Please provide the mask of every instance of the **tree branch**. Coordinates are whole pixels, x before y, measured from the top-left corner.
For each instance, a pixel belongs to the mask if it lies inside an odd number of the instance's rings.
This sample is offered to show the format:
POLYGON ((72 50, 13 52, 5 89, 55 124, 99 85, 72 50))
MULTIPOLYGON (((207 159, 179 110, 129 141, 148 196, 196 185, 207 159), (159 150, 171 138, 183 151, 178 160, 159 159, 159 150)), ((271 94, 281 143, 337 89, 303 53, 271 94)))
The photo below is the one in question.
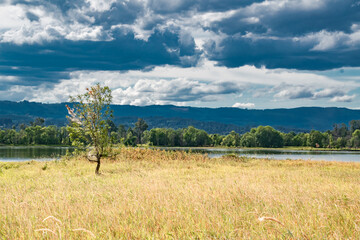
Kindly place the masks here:
POLYGON ((96 160, 90 159, 88 155, 86 155, 87 160, 91 162, 98 162, 98 160, 96 160))

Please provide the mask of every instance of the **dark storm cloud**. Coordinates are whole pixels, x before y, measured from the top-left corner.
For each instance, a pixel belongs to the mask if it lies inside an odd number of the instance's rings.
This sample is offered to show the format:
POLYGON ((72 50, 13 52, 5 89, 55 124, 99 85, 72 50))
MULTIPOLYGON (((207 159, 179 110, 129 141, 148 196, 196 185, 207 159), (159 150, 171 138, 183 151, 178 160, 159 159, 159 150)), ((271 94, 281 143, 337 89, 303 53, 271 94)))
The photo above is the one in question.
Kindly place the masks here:
POLYGON ((163 97, 161 100, 173 101, 178 102, 187 101, 206 100, 210 96, 214 95, 229 94, 234 94, 242 92, 242 88, 234 83, 230 82, 224 82, 220 83, 216 83, 212 84, 211 88, 206 84, 202 83, 198 83, 194 85, 188 86, 179 86, 179 84, 174 85, 163 97))
POLYGON ((313 94, 310 90, 304 89, 298 91, 293 93, 294 94, 289 94, 289 99, 296 99, 309 98, 313 97, 313 94))
POLYGON ((313 51, 314 43, 305 43, 298 41, 294 41, 291 39, 259 39, 255 40, 241 37, 229 37, 220 43, 220 51, 216 51, 215 43, 209 43, 206 47, 209 59, 217 61, 221 65, 229 67, 237 67, 245 65, 253 65, 259 68, 265 66, 270 69, 279 68, 306 70, 324 70, 343 67, 354 67, 360 65, 359 59, 360 53, 360 49, 354 49, 350 50, 346 49, 337 49, 329 51, 313 51))
MULTIPOLYGON (((322 30, 331 31, 337 31, 350 32, 352 24, 360 22, 360 4, 353 0, 328 0, 323 2, 320 6, 306 7, 301 7, 301 1, 291 1, 284 3, 281 7, 273 4, 267 5, 260 5, 250 9, 246 8, 241 10, 237 13, 230 17, 214 23, 211 28, 216 31, 221 31, 228 34, 231 34, 248 32, 263 33, 267 32, 273 35, 280 36, 301 36, 307 33, 317 32, 322 30), (248 18, 257 18, 258 22, 249 22, 248 18)), ((314 5, 318 4, 314 2, 314 5)))
POLYGON ((347 33, 351 32, 351 27, 353 23, 358 23, 360 20, 360 5, 353 4, 357 2, 353 0, 332 0, 330 1, 324 1, 324 5, 318 8, 308 10, 308 9, 285 8, 285 9, 272 16, 270 14, 264 15, 262 22, 270 28, 271 28, 274 33, 278 35, 293 36, 300 36, 307 33, 317 32, 322 30, 331 31, 342 31, 347 33))
POLYGON ((237 67, 245 65, 264 66, 268 68, 284 68, 304 70, 324 70, 346 66, 351 67, 360 66, 359 58, 360 50, 360 42, 350 40, 349 35, 357 31, 352 28, 360 23, 360 2, 352 0, 326 0, 313 2, 312 4, 299 1, 288 1, 281 4, 274 2, 249 7, 238 10, 234 15, 212 23, 209 29, 215 32, 221 32, 228 35, 217 47, 210 40, 207 44, 207 50, 209 58, 216 61, 221 65, 229 67, 237 67), (323 39, 328 46, 317 46, 323 39), (339 35, 332 38, 330 34, 339 35), (301 41, 310 36, 309 40, 301 41), (336 38, 344 38, 340 40, 336 38))
POLYGON ((60 40, 43 43, 18 45, 11 43, 0 43, 0 75, 11 76, 17 76, 20 80, 32 82, 34 84, 44 81, 57 81, 66 76, 69 71, 85 70, 147 70, 154 66, 168 64, 182 66, 190 66, 189 63, 183 63, 180 57, 199 54, 195 49, 194 41, 186 44, 182 44, 179 33, 173 30, 156 31, 151 35, 147 41, 136 39, 132 33, 125 34, 120 31, 113 32, 114 40, 110 41, 82 41, 60 40))
POLYGON ((86 1, 82 0, 53 0, 49 1, 45 0, 33 0, 29 1, 23 0, 13 0, 10 2, 14 5, 19 4, 25 5, 29 7, 36 6, 42 6, 52 11, 57 10, 59 10, 64 13, 72 9, 78 9, 84 6, 88 6, 89 5, 86 1))
POLYGON ((121 23, 124 24, 131 24, 140 16, 144 14, 144 10, 145 10, 142 2, 133 0, 135 1, 130 1, 116 2, 112 4, 109 10, 102 12, 98 12, 94 13, 94 17, 96 18, 95 25, 100 25, 105 26, 108 28, 112 26, 112 25, 116 25, 121 23))
POLYGON ((196 1, 190 0, 175 0, 171 1, 167 0, 149 0, 148 7, 152 10, 157 13, 163 14, 176 13, 180 13, 188 11, 208 12, 221 11, 225 11, 247 6, 257 2, 261 2, 264 0, 242 0, 238 1, 228 0, 200 0, 196 1))
MULTIPOLYGON (((185 29, 210 30, 214 35, 221 34, 222 40, 216 42, 211 40, 205 45, 206 57, 226 67, 237 67, 245 65, 264 66, 268 68, 284 68, 304 70, 323 70, 347 66, 351 67, 360 66, 359 56, 360 50, 359 40, 349 41, 332 39, 325 41, 325 45, 334 42, 328 46, 319 45, 323 36, 316 36, 305 41, 306 37, 322 32, 331 34, 335 33, 350 34, 354 32, 354 26, 360 23, 360 3, 354 0, 284 1, 244 0, 239 1, 227 0, 179 0, 117 1, 111 4, 109 8, 96 9, 86 0, 56 0, 52 1, 38 0, 29 1, 21 0, 13 0, 12 4, 26 6, 26 17, 34 23, 41 20, 31 8, 40 5, 62 22, 52 25, 42 25, 38 29, 46 28, 46 34, 52 36, 47 41, 31 36, 23 36, 35 41, 29 43, 18 41, 23 45, 15 45, 11 43, 0 43, 0 75, 7 75, 31 78, 55 80, 63 77, 64 73, 76 70, 113 70, 148 69, 154 66, 167 64, 187 67, 197 64, 201 52, 196 48, 194 38, 195 32, 183 33, 185 29), (219 13, 234 9, 229 16, 225 14, 220 16, 217 20, 204 18, 211 23, 194 22, 192 27, 191 16, 207 13, 219 13), (84 28, 97 29, 100 33, 94 37, 79 36, 80 41, 64 39, 69 38, 73 39, 79 35, 79 31, 84 28), (113 26, 124 24, 129 28, 127 34, 117 33, 113 26), (150 34, 148 41, 136 39, 135 29, 139 30, 141 36, 150 34), (58 32, 57 24, 64 24, 58 32)), ((16 42, 17 34, 11 41, 16 42)))
MULTIPOLYGON (((127 1, 117 1, 111 4, 110 9, 103 11, 99 11, 95 9, 89 9, 90 5, 89 2, 82 0, 57 0, 49 1, 39 0, 29 1, 19 0, 15 0, 11 3, 16 4, 24 5, 31 9, 31 7, 40 6, 45 8, 48 12, 60 14, 62 18, 66 21, 71 22, 75 20, 79 22, 85 22, 90 23, 89 19, 84 18, 83 14, 89 17, 94 17, 95 21, 91 24, 96 25, 103 26, 107 28, 121 23, 126 24, 130 24, 134 22, 137 18, 139 16, 143 15, 145 10, 145 6, 142 2, 137 0, 127 1), (80 11, 76 13, 71 10, 75 10, 80 11), (82 12, 85 8, 87 12, 82 12), (71 16, 68 16, 70 12, 71 12, 71 16)), ((27 16, 31 21, 34 16, 35 15, 31 13, 27 13, 27 16)))
POLYGON ((27 11, 26 16, 30 21, 38 21, 39 19, 40 18, 36 15, 30 12, 28 12, 27 11))

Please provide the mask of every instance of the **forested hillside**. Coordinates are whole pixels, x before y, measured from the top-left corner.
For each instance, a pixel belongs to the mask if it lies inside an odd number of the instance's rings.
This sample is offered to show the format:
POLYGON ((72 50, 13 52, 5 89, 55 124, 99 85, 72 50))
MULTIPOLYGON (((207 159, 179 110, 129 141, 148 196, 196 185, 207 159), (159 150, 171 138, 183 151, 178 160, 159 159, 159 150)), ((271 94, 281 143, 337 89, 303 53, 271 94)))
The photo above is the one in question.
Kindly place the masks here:
MULTIPOLYGON (((315 130, 325 131, 333 128, 333 125, 343 123, 347 124, 352 120, 360 119, 360 110, 352 110, 344 108, 330 108, 308 107, 289 109, 276 109, 256 110, 232 108, 208 108, 180 107, 169 105, 161 106, 157 105, 144 107, 124 105, 111 105, 114 112, 114 121, 116 125, 122 124, 126 126, 133 126, 139 117, 145 119, 148 124, 150 129, 157 127, 178 129, 189 126, 193 126, 211 133, 227 134, 233 130, 240 133, 246 133, 250 128, 262 125, 269 125, 284 132, 288 132, 293 131, 297 132, 315 130)), ((67 124, 65 103, 55 104, 49 104, 29 102, 25 101, 21 102, 0 101, 0 126, 8 128, 13 126, 17 127, 23 124, 27 124, 38 117, 45 118, 45 125, 52 125, 63 126, 67 124)))

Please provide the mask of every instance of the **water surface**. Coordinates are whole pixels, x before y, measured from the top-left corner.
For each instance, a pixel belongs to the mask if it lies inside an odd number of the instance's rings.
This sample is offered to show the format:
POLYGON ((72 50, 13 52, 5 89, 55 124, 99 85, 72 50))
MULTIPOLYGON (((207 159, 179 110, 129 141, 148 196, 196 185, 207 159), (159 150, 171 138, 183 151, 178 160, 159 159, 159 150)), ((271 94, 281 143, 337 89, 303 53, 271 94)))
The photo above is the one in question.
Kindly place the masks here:
MULTIPOLYGON (((155 149, 164 149, 170 151, 183 151, 206 154, 211 158, 220 157, 227 154, 234 154, 238 156, 242 156, 259 158, 280 159, 288 159, 317 160, 351 162, 360 162, 360 151, 319 151, 299 150, 277 149, 235 149, 213 148, 194 148, 158 147, 155 149)), ((14 147, 4 146, 0 146, 0 161, 28 161, 32 160, 43 161, 48 161, 58 159, 66 154, 67 151, 73 151, 73 148, 65 147, 37 146, 18 146, 14 147)))
POLYGON ((0 161, 28 161, 33 160, 42 161, 46 161, 58 159, 66 154, 67 150, 71 151, 73 148, 65 147, 40 146, 0 146, 0 161))
POLYGON ((360 151, 321 151, 299 150, 277 149, 235 149, 213 148, 176 148, 171 147, 167 148, 161 148, 159 149, 182 151, 207 154, 211 158, 220 157, 227 154, 234 154, 238 156, 242 156, 258 158, 279 159, 290 159, 294 160, 298 159, 305 160, 321 160, 330 161, 353 162, 360 162, 360 151))

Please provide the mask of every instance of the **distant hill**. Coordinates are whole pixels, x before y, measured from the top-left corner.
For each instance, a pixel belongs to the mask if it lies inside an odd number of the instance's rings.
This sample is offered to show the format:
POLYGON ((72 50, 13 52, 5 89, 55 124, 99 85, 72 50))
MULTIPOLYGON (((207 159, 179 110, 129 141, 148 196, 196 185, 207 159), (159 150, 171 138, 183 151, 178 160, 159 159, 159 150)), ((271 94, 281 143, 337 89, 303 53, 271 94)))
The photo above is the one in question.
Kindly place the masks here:
MULTIPOLYGON (((205 130, 210 133, 218 133, 225 134, 233 130, 242 133, 248 131, 251 127, 255 127, 259 125, 269 125, 286 132, 293 130, 297 132, 302 131, 309 131, 313 129, 324 131, 332 128, 333 124, 338 123, 344 123, 348 124, 350 120, 360 119, 360 110, 354 110, 343 108, 335 108, 305 107, 289 109, 271 109, 261 110, 230 108, 209 108, 179 107, 171 105, 159 105, 147 106, 111 105, 114 112, 114 122, 117 124, 123 124, 127 126, 133 126, 139 117, 145 119, 148 123, 150 128, 158 127, 181 128, 191 125, 197 128, 205 130)), ((47 104, 24 101, 20 102, 0 101, 0 126, 9 127, 23 123, 27 124, 32 121, 37 117, 41 117, 45 119, 47 125, 53 124, 61 126, 67 124, 65 103, 53 104, 47 104)))

